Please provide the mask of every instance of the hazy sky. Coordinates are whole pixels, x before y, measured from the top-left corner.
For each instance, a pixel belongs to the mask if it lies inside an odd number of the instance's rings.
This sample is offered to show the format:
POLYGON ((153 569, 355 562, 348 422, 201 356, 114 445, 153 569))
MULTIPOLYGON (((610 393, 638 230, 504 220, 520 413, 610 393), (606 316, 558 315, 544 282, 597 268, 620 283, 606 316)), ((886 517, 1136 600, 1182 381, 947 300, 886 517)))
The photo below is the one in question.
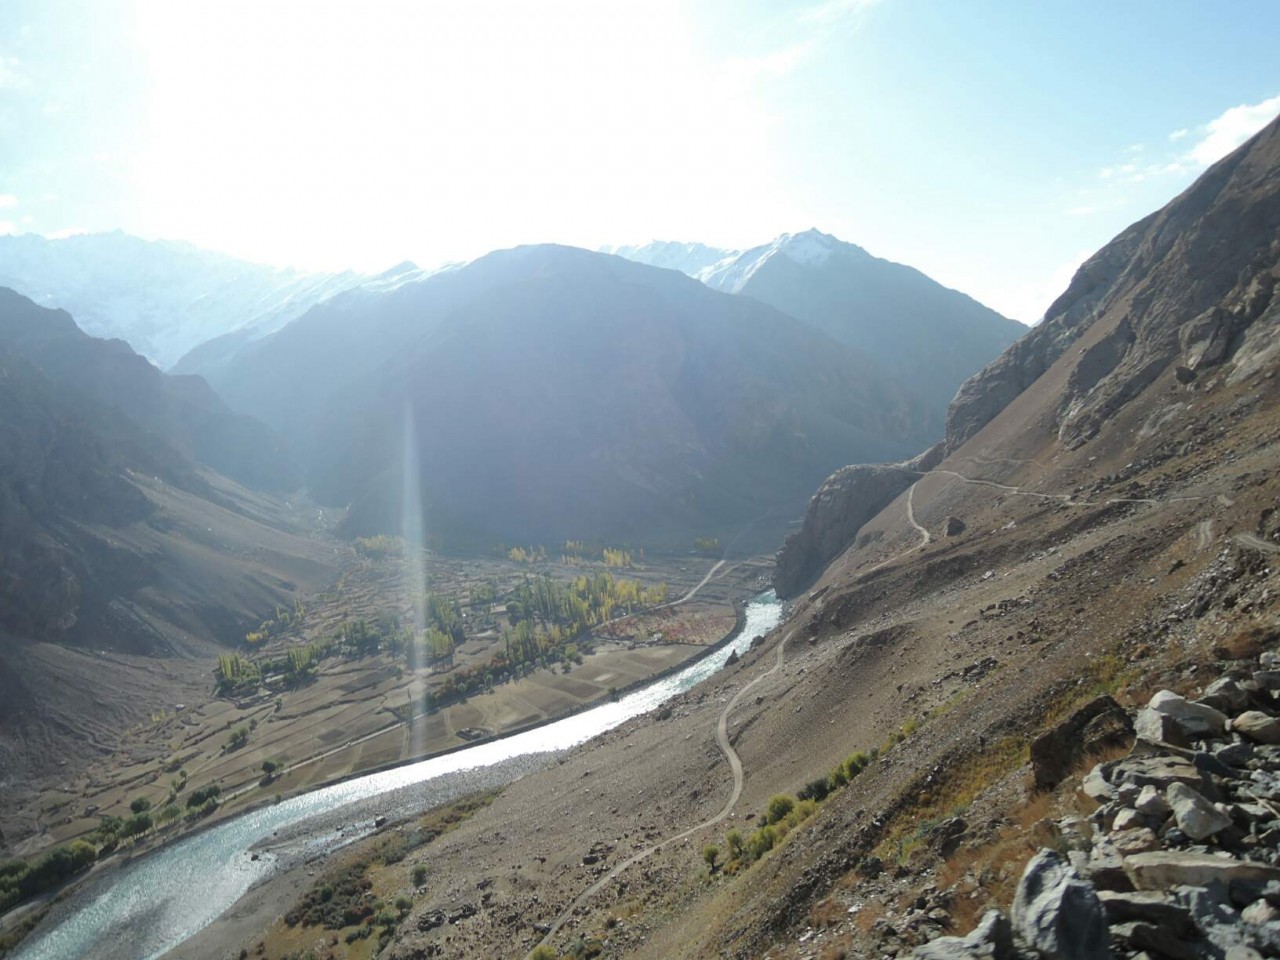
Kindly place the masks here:
POLYGON ((375 270, 407 258, 428 266, 520 243, 552 241, 591 247, 662 237, 739 247, 812 226, 914 266, 1020 320, 1036 320, 1084 256, 1188 185, 1198 172, 1280 111, 1280 2, 1144 0, 1057 3, 1049 0, 738 0, 359 2, 7 1, 0 6, 0 233, 114 229, 178 239, 277 264, 375 270))

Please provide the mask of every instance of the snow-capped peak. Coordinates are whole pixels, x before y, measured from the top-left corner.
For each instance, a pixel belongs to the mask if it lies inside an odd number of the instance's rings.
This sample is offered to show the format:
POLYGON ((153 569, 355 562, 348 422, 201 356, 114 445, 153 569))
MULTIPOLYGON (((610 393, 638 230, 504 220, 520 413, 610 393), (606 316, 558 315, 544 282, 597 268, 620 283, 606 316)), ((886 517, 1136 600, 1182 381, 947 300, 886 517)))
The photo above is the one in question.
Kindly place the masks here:
POLYGON ((835 237, 811 229, 800 233, 784 233, 771 242, 724 259, 697 274, 697 278, 712 288, 728 293, 739 293, 757 271, 773 257, 781 255, 798 264, 806 266, 818 266, 825 263, 835 249, 843 244, 835 237))
POLYGON ((784 234, 773 242, 776 250, 795 262, 804 265, 817 265, 825 262, 839 241, 835 238, 814 228, 797 234, 784 234))

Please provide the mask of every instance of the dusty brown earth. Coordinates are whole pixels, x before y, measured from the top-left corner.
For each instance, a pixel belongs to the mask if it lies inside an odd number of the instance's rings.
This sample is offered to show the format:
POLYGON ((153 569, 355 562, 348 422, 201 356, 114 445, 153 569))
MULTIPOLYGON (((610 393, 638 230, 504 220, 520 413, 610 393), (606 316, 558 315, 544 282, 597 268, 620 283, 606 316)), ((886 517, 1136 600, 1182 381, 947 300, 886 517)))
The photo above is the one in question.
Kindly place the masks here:
MULTIPOLYGON (((1162 672, 1185 665, 1242 624, 1274 621, 1279 581, 1273 568, 1279 432, 1277 379, 1258 374, 1242 383, 1199 386, 1214 401, 1181 428, 1142 435, 1143 422, 1121 418, 1114 438, 1073 455, 1052 447, 983 449, 999 423, 960 450, 862 531, 863 548, 848 553, 792 608, 786 623, 740 663, 673 703, 670 711, 638 718, 506 789, 493 805, 406 860, 395 894, 413 899, 385 954, 394 958, 525 956, 579 893, 624 860, 716 815, 733 781, 714 734, 725 705, 744 684, 769 671, 728 718, 728 731, 745 768, 744 791, 728 820, 630 865, 570 917, 551 943, 562 954, 587 944, 611 957, 816 956, 815 935, 831 957, 877 949, 873 920, 907 894, 934 883, 942 862, 915 834, 919 823, 963 813, 978 842, 995 835, 1008 812, 1027 799, 1024 746, 1031 736, 1099 689, 1139 698, 1162 672), (794 792, 853 752, 880 746, 882 757, 758 862, 710 876, 700 851, 735 827, 748 834, 772 794, 794 792), (864 880, 856 869, 874 855, 891 865, 886 879, 864 880), (944 538, 945 518, 963 518, 965 533, 944 538), (408 872, 416 862, 427 867, 424 882, 415 888, 408 872)), ((282 941, 237 935, 203 938, 215 957, 282 941)), ((319 957, 347 955, 342 941, 310 945, 319 957)))

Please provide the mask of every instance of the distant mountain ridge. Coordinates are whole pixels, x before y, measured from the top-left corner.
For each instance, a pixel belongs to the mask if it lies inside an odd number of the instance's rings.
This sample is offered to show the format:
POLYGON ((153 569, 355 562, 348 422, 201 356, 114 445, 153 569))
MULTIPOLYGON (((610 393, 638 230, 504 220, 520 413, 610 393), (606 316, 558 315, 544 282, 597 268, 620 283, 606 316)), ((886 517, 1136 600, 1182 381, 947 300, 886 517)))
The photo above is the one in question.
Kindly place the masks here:
POLYGON ((232 334, 240 343, 269 333, 295 319, 316 303, 357 285, 383 286, 423 274, 414 264, 403 264, 375 278, 348 271, 340 273, 312 273, 257 264, 179 242, 146 240, 117 231, 49 239, 33 234, 0 236, 0 285, 15 289, 43 306, 67 309, 89 335, 122 339, 163 368, 172 368, 191 350, 213 339, 232 334))
POLYGON ((811 228, 796 234, 782 234, 771 242, 706 263, 706 257, 682 260, 678 251, 699 245, 654 243, 640 248, 615 247, 616 254, 663 266, 662 260, 718 291, 752 297, 809 323, 835 339, 871 357, 889 375, 920 393, 933 410, 945 410, 961 383, 993 359, 1027 329, 1023 325, 1002 316, 960 292, 946 288, 914 268, 875 257, 862 248, 811 228), (683 261, 690 268, 675 267, 683 261))

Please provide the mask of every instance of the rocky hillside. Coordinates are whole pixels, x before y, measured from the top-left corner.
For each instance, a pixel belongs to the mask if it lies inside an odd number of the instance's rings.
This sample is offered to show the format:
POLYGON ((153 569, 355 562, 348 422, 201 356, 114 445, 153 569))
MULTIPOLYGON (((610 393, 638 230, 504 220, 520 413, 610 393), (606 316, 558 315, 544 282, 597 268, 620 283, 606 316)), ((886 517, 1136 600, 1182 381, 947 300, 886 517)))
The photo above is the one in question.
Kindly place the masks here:
POLYGON ((571 248, 540 245, 499 252, 384 295, 356 291, 323 304, 280 332, 251 345, 215 384, 232 405, 273 425, 302 450, 312 490, 327 503, 349 504, 352 530, 400 530, 406 471, 426 508, 428 533, 453 545, 489 547, 499 542, 605 539, 687 549, 695 536, 718 536, 726 543, 744 531, 758 546, 772 542, 822 478, 844 462, 902 457, 932 442, 939 424, 909 391, 884 378, 867 359, 800 322, 751 299, 720 294, 677 273, 571 248))
MULTIPOLYGON (((1249 731, 1271 728, 1274 705, 1265 677, 1218 665, 1241 689, 1219 684, 1211 662, 1252 635, 1254 656, 1279 642, 1276 615, 1280 449, 1280 306, 1272 296, 1280 261, 1280 129, 1278 121, 1219 163, 1165 209, 1131 227, 1087 263, 1045 322, 964 387, 952 409, 947 457, 863 527, 793 612, 780 637, 807 638, 819 674, 843 662, 862 664, 843 695, 876 702, 910 732, 875 775, 823 812, 813 830, 678 927, 700 944, 681 955, 710 955, 710 945, 734 955, 802 956, 805 941, 861 953, 900 954, 941 934, 966 935, 986 904, 1010 910, 1024 945, 1052 957, 1055 913, 1033 903, 1088 879, 1118 893, 1130 883, 1147 898, 1099 896, 1107 921, 1076 916, 1072 931, 1093 930, 1094 955, 1145 950, 1152 956, 1219 957, 1234 943, 1271 951, 1264 886, 1275 850, 1242 807, 1272 798, 1265 750, 1249 731), (1111 693, 1135 717, 1144 748, 1084 781, 1085 813, 1105 802, 1072 868, 1043 857, 1021 882, 1003 864, 1024 862, 1051 833, 1029 831, 1046 785, 1025 745, 1100 690, 1111 693), (1140 709, 1162 684, 1203 700, 1185 714, 1222 717, 1193 731, 1159 717, 1181 701, 1167 693, 1140 709), (1224 902, 1214 872, 1264 881, 1224 902), (1156 914, 1185 927, 1184 952, 1150 926, 1156 914), (1187 778, 1138 775, 1189 761, 1197 773, 1187 778), (1114 831, 1137 830, 1114 859, 1114 831), (1172 891, 1179 883, 1212 887, 1208 894, 1172 891), (1147 783, 1159 793, 1130 812, 1147 783), (877 871, 896 860, 896 883, 877 871)), ((926 956, 1015 955, 1007 924, 989 920, 968 942, 948 941, 926 956)), ((852 708, 838 708, 821 683, 795 678, 793 697, 819 699, 839 727, 852 708)), ((850 726, 849 746, 878 742, 892 721, 863 709, 865 727, 850 726)), ((1069 777, 1057 809, 1072 804, 1069 777)), ((1061 743, 1086 743, 1079 730, 1061 743)))
POLYGON ((843 467, 827 479, 810 500, 801 529, 788 536, 777 555, 773 583, 778 596, 783 599, 793 598, 816 578, 830 561, 842 553, 854 540, 862 526, 913 484, 923 472, 933 468, 942 459, 943 447, 940 443, 912 460, 890 464, 862 464, 843 467))
POLYGON ((1068 348, 1089 333, 1060 398, 1055 418, 1062 441, 1070 447, 1090 438, 1130 400, 1137 397, 1175 366, 1179 383, 1189 384, 1229 359, 1242 377, 1279 350, 1273 339, 1277 252, 1276 224, 1280 219, 1279 171, 1280 137, 1273 123, 1243 149, 1222 160, 1165 209, 1133 225, 1083 265, 1065 293, 1048 310, 1045 321, 962 387, 948 413, 947 440, 949 450, 956 450, 1047 371, 1068 348))
MULTIPOLYGON (((1044 376, 1078 342, 1075 362, 1059 364, 1066 381, 1041 388, 1056 391, 1038 411, 1039 424, 1015 439, 1019 445, 1038 443, 1050 429, 1064 446, 1073 450, 1098 434, 1103 424, 1163 377, 1190 389, 1196 380, 1231 358, 1235 380, 1252 374, 1275 356, 1276 227, 1280 214, 1275 132, 1269 127, 1250 150, 1227 157, 1166 208, 1134 224, 1087 261, 1039 324, 961 386, 947 413, 946 452, 958 450, 1044 376)), ((907 476, 872 467, 835 474, 818 492, 802 529, 779 555, 778 587, 789 597, 855 538, 858 526, 909 485, 907 476), (899 476, 898 490, 882 481, 889 476, 899 476), (848 518, 843 524, 832 521, 837 512, 848 518), (867 487, 871 475, 881 480, 867 487)), ((1141 430, 1149 435, 1181 416, 1191 404, 1180 399, 1161 409, 1141 430)), ((1028 395, 1027 410, 1037 402, 1028 395)))

